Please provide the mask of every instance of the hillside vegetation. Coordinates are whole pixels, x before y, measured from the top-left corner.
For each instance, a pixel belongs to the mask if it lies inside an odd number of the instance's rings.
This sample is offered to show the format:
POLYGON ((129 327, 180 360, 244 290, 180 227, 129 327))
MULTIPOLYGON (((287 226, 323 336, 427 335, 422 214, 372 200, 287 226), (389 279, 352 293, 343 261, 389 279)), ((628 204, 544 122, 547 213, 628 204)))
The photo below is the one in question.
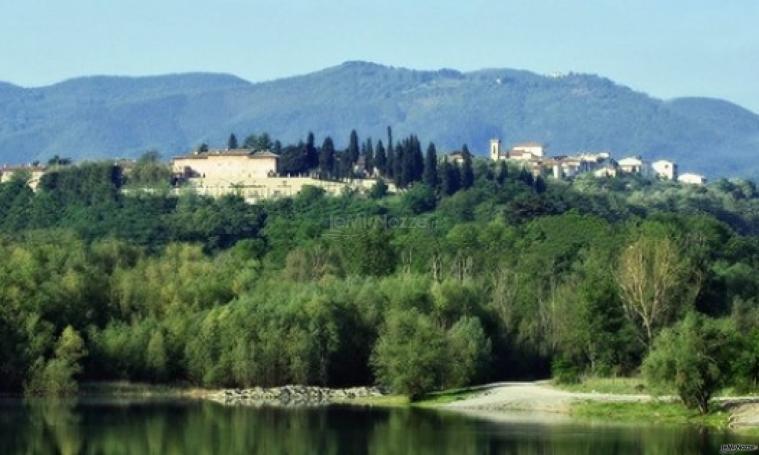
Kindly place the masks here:
POLYGON ((726 386, 755 391, 759 377, 759 193, 752 182, 721 180, 702 189, 635 178, 603 179, 583 178, 570 182, 547 182, 506 167, 475 160, 473 180, 448 193, 439 180, 414 181, 400 195, 346 193, 332 198, 313 187, 292 198, 251 205, 234 196, 212 199, 190 195, 175 198, 164 191, 120 191, 123 180, 117 168, 106 162, 63 167, 45 176, 34 194, 19 179, 0 185, 0 390, 69 394, 80 380, 124 379, 159 382, 185 382, 212 387, 298 383, 336 386, 378 383, 416 398, 433 390, 493 380, 555 376, 559 381, 574 382, 584 375, 629 375, 642 370, 652 384, 677 390, 692 407, 705 408, 712 390, 726 386))

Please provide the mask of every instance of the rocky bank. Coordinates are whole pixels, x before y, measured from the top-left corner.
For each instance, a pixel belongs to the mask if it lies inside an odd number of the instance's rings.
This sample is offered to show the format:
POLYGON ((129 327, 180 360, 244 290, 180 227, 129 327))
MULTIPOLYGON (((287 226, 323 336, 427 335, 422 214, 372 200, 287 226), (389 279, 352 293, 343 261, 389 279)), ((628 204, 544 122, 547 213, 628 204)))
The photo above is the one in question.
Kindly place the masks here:
POLYGON ((311 386, 290 385, 281 387, 265 388, 258 387, 245 389, 226 389, 207 393, 206 398, 227 405, 237 405, 260 406, 264 405, 281 406, 316 406, 340 403, 347 403, 365 398, 383 396, 382 392, 377 387, 358 387, 338 389, 311 386))

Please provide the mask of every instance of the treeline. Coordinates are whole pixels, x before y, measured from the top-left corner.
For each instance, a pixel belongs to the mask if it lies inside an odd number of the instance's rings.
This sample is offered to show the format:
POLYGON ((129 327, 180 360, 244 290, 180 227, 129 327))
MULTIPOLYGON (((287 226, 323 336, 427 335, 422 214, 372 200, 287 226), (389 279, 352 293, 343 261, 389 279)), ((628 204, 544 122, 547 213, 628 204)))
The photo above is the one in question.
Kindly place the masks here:
MULTIPOLYGON (((424 167, 432 154, 428 146, 420 171, 404 192, 390 196, 350 192, 334 198, 313 187, 290 199, 273 200, 254 207, 233 196, 214 200, 190 195, 177 198, 160 192, 123 192, 118 168, 102 162, 61 168, 44 176, 35 194, 18 180, 0 185, 0 362, 0 386, 4 390, 63 393, 76 389, 76 380, 126 379, 222 386, 274 385, 294 382, 335 386, 378 383, 411 395, 488 380, 554 376, 572 382, 584 375, 629 375, 642 371, 656 384, 682 389, 683 400, 703 408, 716 387, 755 390, 759 374, 759 311, 759 249, 756 188, 749 182, 718 182, 706 188, 689 188, 634 178, 546 182, 516 168, 472 159, 470 186, 466 163, 424 167), (456 188, 445 185, 446 167, 457 169, 456 188), (693 378, 695 382, 676 383, 675 378, 693 378)), ((420 149, 419 141, 407 140, 408 149, 420 149)))

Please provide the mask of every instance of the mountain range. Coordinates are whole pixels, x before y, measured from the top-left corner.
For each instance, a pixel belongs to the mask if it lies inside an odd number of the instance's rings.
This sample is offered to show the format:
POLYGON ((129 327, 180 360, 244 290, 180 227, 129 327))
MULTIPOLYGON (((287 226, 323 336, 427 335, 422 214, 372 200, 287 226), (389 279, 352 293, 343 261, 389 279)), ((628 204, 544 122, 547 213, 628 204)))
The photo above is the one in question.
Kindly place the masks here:
POLYGON ((735 104, 714 98, 658 99, 596 75, 574 73, 548 76, 512 69, 486 69, 467 73, 449 69, 422 71, 353 61, 312 73, 255 84, 227 74, 192 73, 145 77, 119 77, 101 76, 77 78, 45 87, 25 88, 0 82, 0 163, 16 164, 46 160, 55 154, 77 160, 116 157, 134 157, 149 149, 157 149, 166 157, 187 151, 203 142, 221 148, 232 131, 240 138, 251 133, 266 132, 285 143, 301 140, 312 130, 319 141, 330 134, 340 146, 346 144, 352 128, 362 137, 384 138, 386 126, 392 126, 396 139, 413 132, 425 141, 434 141, 440 150, 454 150, 466 143, 473 152, 487 153, 489 138, 500 137, 506 145, 530 140, 548 144, 550 154, 567 154, 583 151, 610 151, 614 157, 641 155, 647 159, 668 158, 679 162, 680 168, 710 175, 759 177, 759 115, 735 104))

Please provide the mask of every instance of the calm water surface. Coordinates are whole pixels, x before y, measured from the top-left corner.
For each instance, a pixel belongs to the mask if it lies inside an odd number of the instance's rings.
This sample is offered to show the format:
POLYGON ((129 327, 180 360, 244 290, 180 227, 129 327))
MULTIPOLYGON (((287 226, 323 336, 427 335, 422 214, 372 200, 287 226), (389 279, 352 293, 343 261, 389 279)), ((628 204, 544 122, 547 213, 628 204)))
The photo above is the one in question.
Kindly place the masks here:
POLYGON ((571 423, 502 422, 431 410, 340 407, 308 409, 287 409, 227 407, 213 403, 196 401, 89 399, 66 403, 46 401, 28 402, 12 399, 0 400, 0 454, 45 454, 49 453, 122 454, 461 454, 664 454, 719 453, 720 444, 727 442, 757 443, 746 437, 725 432, 685 427, 612 426, 571 423))

